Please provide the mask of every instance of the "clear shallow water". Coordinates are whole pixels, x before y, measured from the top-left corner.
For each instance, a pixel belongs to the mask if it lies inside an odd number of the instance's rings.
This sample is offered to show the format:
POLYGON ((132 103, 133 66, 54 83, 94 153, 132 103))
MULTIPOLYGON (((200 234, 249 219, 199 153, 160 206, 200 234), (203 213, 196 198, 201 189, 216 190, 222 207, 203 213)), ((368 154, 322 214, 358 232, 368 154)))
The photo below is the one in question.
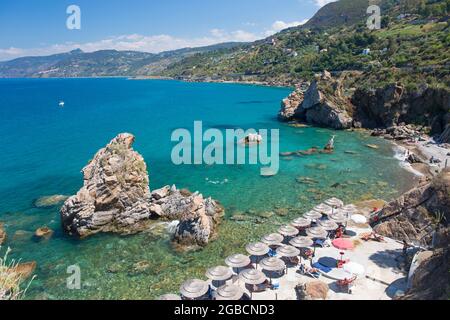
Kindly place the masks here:
POLYGON ((0 220, 6 224, 9 246, 13 248, 13 257, 38 261, 37 278, 33 283, 28 294, 28 298, 68 298, 149 299, 170 291, 176 292, 182 281, 193 276, 202 277, 206 268, 222 262, 226 256, 243 250, 244 245, 296 217, 326 198, 335 195, 349 202, 372 198, 390 199, 405 191, 413 178, 411 174, 399 168, 398 161, 393 158, 392 146, 386 141, 370 137, 363 133, 339 132, 315 128, 293 128, 276 121, 280 100, 289 94, 290 89, 227 84, 184 83, 173 81, 131 81, 124 79, 16 79, 0 81, 0 145, 3 151, 0 166, 0 220), (143 155, 149 168, 151 190, 171 183, 221 200, 226 208, 227 218, 221 226, 219 239, 202 251, 180 254, 172 250, 167 234, 158 231, 126 238, 112 235, 99 235, 80 242, 69 238, 60 231, 58 207, 47 209, 33 208, 33 201, 39 197, 57 194, 74 194, 82 185, 81 169, 96 152, 120 132, 130 132, 136 136, 135 149, 143 155), (279 175, 269 178, 259 176, 259 166, 176 166, 171 163, 170 152, 174 144, 169 140, 172 130, 178 128, 192 129, 194 120, 202 120, 206 128, 280 129, 280 152, 286 152, 324 146, 332 134, 336 135, 336 152, 332 155, 316 155, 282 159, 279 175), (82 268, 82 290, 67 290, 66 285, 66 267, 75 263, 82 268), (56 231, 49 241, 35 242, 32 237, 35 229, 45 225, 56 231), (261 218, 260 213, 285 208, 286 216, 275 215, 268 219, 261 218), (134 271, 133 264, 146 260, 150 268, 141 273, 134 271), (239 222, 228 219, 237 214, 244 214, 248 220, 239 222), (314 178, 314 184, 299 183, 296 178, 314 178), (378 150, 366 148, 369 143, 380 145, 378 150), (66 103, 64 109, 57 106, 61 99, 66 103))

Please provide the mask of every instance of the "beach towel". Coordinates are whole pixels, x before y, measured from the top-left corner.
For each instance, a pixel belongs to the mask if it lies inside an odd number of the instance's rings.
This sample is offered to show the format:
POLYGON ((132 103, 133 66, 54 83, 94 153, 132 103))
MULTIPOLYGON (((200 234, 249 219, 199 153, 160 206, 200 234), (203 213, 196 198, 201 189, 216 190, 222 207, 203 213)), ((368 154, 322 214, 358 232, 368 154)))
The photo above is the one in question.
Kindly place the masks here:
POLYGON ((317 269, 324 273, 329 273, 332 269, 321 264, 317 262, 313 264, 312 267, 317 269))

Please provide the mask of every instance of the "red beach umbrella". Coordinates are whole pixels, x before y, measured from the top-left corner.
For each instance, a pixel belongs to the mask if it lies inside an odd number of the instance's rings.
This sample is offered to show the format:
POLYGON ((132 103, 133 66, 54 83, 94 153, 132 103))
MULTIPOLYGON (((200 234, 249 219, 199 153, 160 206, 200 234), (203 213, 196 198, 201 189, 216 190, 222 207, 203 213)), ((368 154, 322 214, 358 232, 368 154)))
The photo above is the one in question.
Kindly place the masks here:
POLYGON ((332 245, 336 248, 340 250, 350 250, 354 248, 354 245, 352 241, 344 238, 339 238, 332 241, 332 245))

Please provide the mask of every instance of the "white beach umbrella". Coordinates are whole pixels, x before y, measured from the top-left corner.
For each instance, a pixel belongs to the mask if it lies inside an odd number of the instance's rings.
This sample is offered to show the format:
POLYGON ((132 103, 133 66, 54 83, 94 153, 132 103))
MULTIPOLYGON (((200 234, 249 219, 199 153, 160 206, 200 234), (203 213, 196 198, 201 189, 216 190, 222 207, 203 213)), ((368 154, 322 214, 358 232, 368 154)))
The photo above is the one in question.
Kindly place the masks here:
POLYGON ((366 224, 367 222, 367 218, 364 216, 359 214, 355 214, 351 216, 351 220, 356 223, 359 224, 366 224))
POLYGON ((365 274, 365 269, 362 265, 355 262, 349 262, 345 264, 344 263, 343 270, 353 275, 361 276, 365 274))

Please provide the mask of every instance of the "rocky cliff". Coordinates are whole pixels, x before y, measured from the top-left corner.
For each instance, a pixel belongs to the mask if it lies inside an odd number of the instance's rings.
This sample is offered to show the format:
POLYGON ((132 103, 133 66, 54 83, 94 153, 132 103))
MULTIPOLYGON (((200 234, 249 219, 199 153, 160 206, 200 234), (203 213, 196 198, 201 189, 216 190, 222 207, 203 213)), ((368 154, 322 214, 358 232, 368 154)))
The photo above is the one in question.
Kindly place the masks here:
POLYGON ((212 199, 205 199, 199 194, 189 194, 180 191, 173 187, 166 187, 150 193, 148 176, 146 163, 141 155, 132 149, 134 135, 124 133, 117 136, 104 148, 100 149, 87 166, 83 169, 84 185, 75 196, 70 197, 61 208, 61 219, 64 230, 68 233, 82 238, 100 232, 111 232, 123 234, 133 234, 146 230, 156 219, 175 220, 180 220, 175 239, 178 243, 205 245, 215 233, 216 225, 223 213, 223 208, 212 199), (187 228, 187 223, 192 228, 187 228))
POLYGON ((387 204, 372 223, 375 231, 379 234, 409 243, 419 244, 423 247, 429 248, 429 251, 422 252, 417 256, 418 266, 411 278, 411 286, 402 299, 447 299, 450 292, 449 280, 450 260, 450 230, 449 226, 450 212, 450 170, 444 170, 440 175, 434 178, 432 182, 415 188, 399 198, 387 204))
POLYGON ((377 216, 373 224, 375 232, 402 241, 420 243, 425 246, 432 245, 433 234, 437 226, 441 226, 447 229, 450 218, 450 170, 446 169, 431 181, 415 188, 387 204, 377 216))
POLYGON ((296 91, 283 101, 281 110, 279 114, 279 118, 286 121, 297 120, 315 125, 328 127, 336 129, 345 129, 353 127, 359 128, 380 129, 394 128, 406 124, 428 128, 430 133, 439 137, 440 142, 446 143, 450 142, 450 94, 448 90, 441 88, 432 88, 425 86, 409 92, 402 83, 393 83, 381 88, 374 89, 358 88, 358 81, 365 75, 345 71, 335 78, 329 72, 325 71, 313 81, 304 95, 299 97, 296 91))
POLYGON ((322 75, 317 77, 311 84, 303 96, 300 96, 294 92, 282 103, 282 109, 279 114, 279 118, 283 120, 297 120, 306 122, 315 125, 329 127, 336 129, 346 129, 351 127, 353 119, 350 115, 352 107, 349 101, 344 95, 342 91, 342 79, 334 79, 329 72, 325 71, 322 75))

